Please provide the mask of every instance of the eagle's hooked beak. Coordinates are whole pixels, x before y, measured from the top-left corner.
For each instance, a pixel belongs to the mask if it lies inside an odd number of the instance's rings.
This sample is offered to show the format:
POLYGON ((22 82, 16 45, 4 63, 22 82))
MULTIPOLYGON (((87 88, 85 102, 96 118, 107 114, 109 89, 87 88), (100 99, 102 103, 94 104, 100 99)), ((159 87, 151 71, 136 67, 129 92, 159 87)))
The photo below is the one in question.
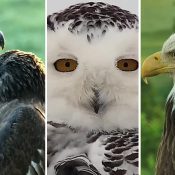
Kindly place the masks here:
POLYGON ((0 48, 3 49, 4 49, 5 41, 3 33, 0 31, 0 48))
POLYGON ((142 77, 146 84, 148 83, 147 80, 148 77, 156 76, 156 75, 164 73, 173 73, 171 72, 175 71, 175 64, 167 62, 162 59, 162 55, 161 52, 157 52, 151 55, 146 58, 142 65, 142 77))

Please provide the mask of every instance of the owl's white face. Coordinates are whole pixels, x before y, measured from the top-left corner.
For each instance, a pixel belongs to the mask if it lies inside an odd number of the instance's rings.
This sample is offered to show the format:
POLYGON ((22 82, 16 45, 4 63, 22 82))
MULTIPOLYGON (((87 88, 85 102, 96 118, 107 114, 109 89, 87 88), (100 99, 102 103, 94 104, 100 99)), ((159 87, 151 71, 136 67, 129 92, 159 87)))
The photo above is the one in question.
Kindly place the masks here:
POLYGON ((81 127, 91 129, 100 129, 133 128, 138 126, 138 70, 132 71, 121 71, 116 65, 119 59, 131 59, 138 60, 138 34, 135 29, 118 32, 111 28, 103 38, 95 39, 90 43, 87 41, 86 36, 82 34, 78 35, 72 34, 64 28, 62 28, 54 32, 49 30, 48 33, 48 58, 47 62, 48 82, 48 121, 61 122, 65 123, 73 127, 81 127), (72 59, 77 61, 78 65, 74 71, 70 72, 61 72, 55 69, 54 63, 58 60, 63 58, 72 59))

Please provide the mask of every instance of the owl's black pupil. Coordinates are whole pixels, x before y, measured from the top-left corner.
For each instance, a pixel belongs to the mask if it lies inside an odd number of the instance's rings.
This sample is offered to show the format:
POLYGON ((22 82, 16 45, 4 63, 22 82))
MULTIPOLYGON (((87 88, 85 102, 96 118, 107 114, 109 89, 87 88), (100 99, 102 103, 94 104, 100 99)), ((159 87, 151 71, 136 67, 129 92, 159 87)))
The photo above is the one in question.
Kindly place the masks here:
POLYGON ((70 62, 66 62, 65 65, 66 67, 70 67, 70 62))
POLYGON ((124 67, 128 67, 128 63, 126 61, 123 65, 124 67))

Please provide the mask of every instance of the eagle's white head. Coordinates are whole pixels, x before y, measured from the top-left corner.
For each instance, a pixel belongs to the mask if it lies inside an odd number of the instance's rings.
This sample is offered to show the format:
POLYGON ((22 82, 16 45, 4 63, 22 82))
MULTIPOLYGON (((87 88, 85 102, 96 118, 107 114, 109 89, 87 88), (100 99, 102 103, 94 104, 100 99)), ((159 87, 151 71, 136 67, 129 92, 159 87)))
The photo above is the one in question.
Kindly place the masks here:
MULTIPOLYGON (((174 80, 174 84, 175 82, 175 34, 173 34, 163 43, 162 50, 152 54, 153 55, 148 56, 143 63, 142 70, 142 76, 145 80, 146 79, 149 77, 150 77, 165 73, 171 74, 174 80)), ((171 97, 175 98, 175 84, 174 86, 167 99, 167 100, 171 97)))
POLYGON ((173 75, 173 76, 175 80, 175 34, 173 34, 163 43, 162 50, 155 53, 154 53, 146 58, 143 63, 142 70, 142 77, 145 78, 155 76, 164 73, 169 73, 173 75))
POLYGON ((72 6, 62 12, 53 14, 48 16, 48 59, 47 63, 48 81, 48 92, 47 96, 48 102, 48 120, 55 122, 64 123, 72 127, 80 127, 90 129, 100 129, 105 130, 130 128, 137 128, 138 124, 138 34, 137 27, 138 21, 137 16, 116 6, 111 5, 98 2, 99 3, 83 3, 72 6))
POLYGON ((169 74, 170 72, 173 78, 174 84, 174 85, 167 99, 167 100, 172 97, 174 98, 174 104, 175 102, 175 34, 172 34, 164 43, 162 49, 162 58, 164 59, 162 59, 165 63, 166 65, 167 63, 167 70, 169 74))

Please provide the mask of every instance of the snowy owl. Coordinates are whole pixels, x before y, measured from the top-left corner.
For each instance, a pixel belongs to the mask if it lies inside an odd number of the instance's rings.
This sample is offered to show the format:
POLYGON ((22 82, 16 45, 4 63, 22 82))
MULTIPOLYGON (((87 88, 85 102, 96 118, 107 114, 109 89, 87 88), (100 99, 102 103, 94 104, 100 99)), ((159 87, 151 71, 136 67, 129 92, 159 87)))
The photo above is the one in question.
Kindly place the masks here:
POLYGON ((129 12, 119 7, 101 2, 89 2, 73 5, 60 12, 49 15, 47 19, 48 31, 48 59, 47 63, 48 77, 48 111, 48 175, 113 175, 134 175, 138 174, 138 85, 138 16, 129 12))

